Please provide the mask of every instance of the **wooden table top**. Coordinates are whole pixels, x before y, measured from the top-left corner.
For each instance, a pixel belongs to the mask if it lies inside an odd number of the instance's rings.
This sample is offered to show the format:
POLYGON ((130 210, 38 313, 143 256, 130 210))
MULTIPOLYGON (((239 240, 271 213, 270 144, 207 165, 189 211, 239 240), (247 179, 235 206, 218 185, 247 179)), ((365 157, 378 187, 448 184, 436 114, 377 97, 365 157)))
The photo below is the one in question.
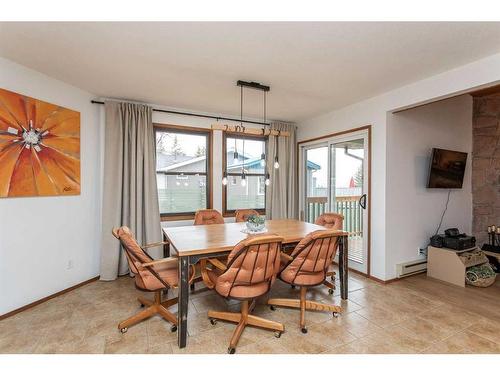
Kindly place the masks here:
MULTIPOLYGON (((240 231, 247 226, 243 221, 239 223, 234 223, 203 225, 176 227, 169 227, 163 228, 163 232, 169 241, 172 249, 180 256, 207 254, 230 250, 240 241, 248 237, 249 235, 240 231)), ((284 237, 284 243, 291 243, 298 242, 309 233, 317 230, 324 229, 324 227, 317 225, 297 220, 267 220, 266 225, 269 234, 277 234, 284 237)), ((339 231, 339 236, 348 234, 347 232, 339 231)))

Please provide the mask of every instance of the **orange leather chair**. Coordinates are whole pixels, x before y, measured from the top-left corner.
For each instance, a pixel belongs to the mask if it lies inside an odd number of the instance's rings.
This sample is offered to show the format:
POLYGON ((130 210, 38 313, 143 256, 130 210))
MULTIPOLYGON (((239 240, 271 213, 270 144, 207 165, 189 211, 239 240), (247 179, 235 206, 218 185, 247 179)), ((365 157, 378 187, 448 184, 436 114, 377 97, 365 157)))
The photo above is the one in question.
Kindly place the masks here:
POLYGON ((307 288, 314 286, 323 284, 330 264, 336 254, 338 241, 337 230, 319 230, 309 234, 296 246, 291 255, 282 254, 282 270, 279 275, 279 278, 288 284, 300 286, 300 300, 292 299, 279 299, 279 298, 267 300, 273 311, 277 306, 300 308, 300 328, 303 333, 307 333, 307 329, 305 323, 305 310, 327 311, 332 312, 334 316, 341 312, 341 307, 307 300, 306 299, 307 288))
POLYGON ((221 224, 225 224, 223 216, 216 210, 214 209, 202 209, 204 210, 199 210, 195 213, 194 224, 195 225, 200 225, 221 224))
MULTIPOLYGON (((118 328, 124 334, 129 327, 146 319, 157 313, 172 324, 171 331, 174 332, 177 330, 177 317, 167 309, 178 302, 176 297, 162 302, 161 297, 163 291, 178 286, 178 258, 172 257, 157 260, 153 260, 147 253, 145 249, 157 246, 163 246, 166 242, 160 242, 146 245, 141 248, 128 227, 124 226, 112 230, 113 235, 120 241, 125 252, 129 267, 131 271, 135 276, 135 284, 137 289, 148 292, 154 292, 154 301, 141 297, 137 297, 142 307, 148 306, 135 315, 119 323, 118 328)), ((194 276, 194 271, 190 273, 194 276)))
MULTIPOLYGON (((324 213, 316 218, 315 224, 322 226, 328 229, 343 230, 343 222, 344 218, 343 215, 335 213, 324 213)), ((327 272, 327 277, 330 276, 331 282, 325 280, 323 284, 328 287, 329 294, 333 294, 335 287, 335 277, 336 273, 332 270, 327 272)))
POLYGON ((280 255, 283 238, 275 235, 252 235, 237 244, 228 256, 227 265, 216 259, 202 260, 202 275, 207 287, 213 289, 224 298, 241 300, 241 313, 215 311, 209 310, 208 315, 212 324, 216 324, 217 319, 237 323, 237 326, 232 336, 228 349, 228 353, 233 354, 244 328, 248 325, 259 327, 275 331, 275 336, 279 338, 285 329, 283 324, 258 317, 251 314, 257 298, 267 293, 275 281, 280 265, 280 255), (206 268, 209 262, 213 268, 206 268))
POLYGON ((245 222, 251 214, 252 215, 257 215, 258 217, 259 213, 255 210, 251 209, 239 209, 241 210, 236 210, 235 215, 235 221, 238 222, 245 222))

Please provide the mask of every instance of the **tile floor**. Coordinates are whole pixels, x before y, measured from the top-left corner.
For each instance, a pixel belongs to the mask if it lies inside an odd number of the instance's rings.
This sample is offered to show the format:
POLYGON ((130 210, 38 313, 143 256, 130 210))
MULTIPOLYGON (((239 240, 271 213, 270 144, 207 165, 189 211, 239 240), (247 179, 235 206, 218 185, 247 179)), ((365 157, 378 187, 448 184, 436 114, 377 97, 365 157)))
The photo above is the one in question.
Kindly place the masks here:
MULTIPOLYGON (((310 291, 308 298, 342 304, 344 311, 338 319, 325 312, 306 312, 309 334, 302 334, 298 327, 299 311, 283 308, 272 311, 264 304, 265 298, 256 307, 254 314, 285 323, 286 331, 279 339, 271 332, 249 327, 244 332, 237 349, 237 353, 427 353, 500 353, 500 319, 486 309, 468 309, 464 300, 469 296, 476 296, 477 289, 445 286, 422 275, 384 285, 351 273, 349 285, 350 292, 349 301, 341 301, 338 290, 333 296, 328 295, 326 288, 318 287, 310 291)), ((94 282, 11 317, 0 321, 0 353, 225 353, 234 327, 232 323, 218 322, 214 327, 209 323, 206 313, 208 309, 238 309, 238 303, 226 301, 208 289, 191 295, 189 310, 188 347, 180 350, 176 342, 176 334, 170 332, 170 325, 157 316, 129 329, 127 333, 121 334, 117 328, 118 322, 137 312, 140 308, 135 298, 141 293, 133 287, 133 279, 122 277, 113 282, 94 282)), ((270 295, 284 297, 297 296, 298 291, 278 281, 270 295)), ((498 292, 500 288, 498 281, 492 290, 498 292)), ((481 303, 488 304, 488 299, 481 297, 481 303)), ((500 295, 494 292, 495 298, 500 299, 500 295)))

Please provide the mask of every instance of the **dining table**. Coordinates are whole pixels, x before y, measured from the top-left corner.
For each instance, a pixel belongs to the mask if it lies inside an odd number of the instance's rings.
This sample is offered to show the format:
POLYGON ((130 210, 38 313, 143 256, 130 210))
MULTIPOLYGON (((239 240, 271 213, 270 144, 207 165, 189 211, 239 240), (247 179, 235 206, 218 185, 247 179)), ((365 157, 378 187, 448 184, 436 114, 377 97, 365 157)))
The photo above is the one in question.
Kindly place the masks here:
MULTIPOLYGON (((233 223, 202 225, 195 225, 176 227, 164 227, 163 231, 166 238, 169 242, 171 255, 179 258, 178 312, 178 346, 183 349, 187 344, 188 307, 190 290, 189 285, 189 267, 196 264, 201 260, 227 255, 237 243, 249 236, 246 230, 246 222, 234 222, 233 223)), ((299 242, 311 232, 325 228, 315 224, 292 219, 266 220, 266 233, 276 234, 284 238, 283 244, 289 246, 299 242)), ((338 230, 338 257, 340 288, 341 299, 348 299, 348 237, 350 233, 338 230)))

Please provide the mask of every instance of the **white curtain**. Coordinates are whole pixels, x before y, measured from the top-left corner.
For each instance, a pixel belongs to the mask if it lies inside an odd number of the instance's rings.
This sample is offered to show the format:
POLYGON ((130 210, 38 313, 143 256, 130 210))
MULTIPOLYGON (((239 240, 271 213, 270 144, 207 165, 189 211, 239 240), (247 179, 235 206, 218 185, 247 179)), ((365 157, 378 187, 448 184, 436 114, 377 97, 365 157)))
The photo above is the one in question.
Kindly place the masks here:
POLYGON ((290 137, 280 136, 269 136, 267 158, 266 162, 270 176, 271 183, 266 190, 266 217, 269 219, 294 219, 298 218, 298 197, 296 147, 296 124, 280 122, 272 122, 270 127, 272 130, 285 131, 290 133, 290 137), (279 163, 279 168, 275 170, 274 166, 276 153, 277 154, 279 163), (276 139, 278 143, 276 146, 276 139))
MULTIPOLYGON (((112 101, 105 101, 105 143, 102 230, 101 262, 100 275, 101 280, 114 280, 117 276, 128 273, 128 267, 126 259, 118 240, 111 233, 112 228, 127 225, 135 235, 139 244, 161 241, 162 237, 156 179, 156 154, 154 134, 152 119, 152 108, 145 105, 112 101)), ((162 248, 152 248, 147 252, 154 258, 160 257, 162 253, 162 248)))

